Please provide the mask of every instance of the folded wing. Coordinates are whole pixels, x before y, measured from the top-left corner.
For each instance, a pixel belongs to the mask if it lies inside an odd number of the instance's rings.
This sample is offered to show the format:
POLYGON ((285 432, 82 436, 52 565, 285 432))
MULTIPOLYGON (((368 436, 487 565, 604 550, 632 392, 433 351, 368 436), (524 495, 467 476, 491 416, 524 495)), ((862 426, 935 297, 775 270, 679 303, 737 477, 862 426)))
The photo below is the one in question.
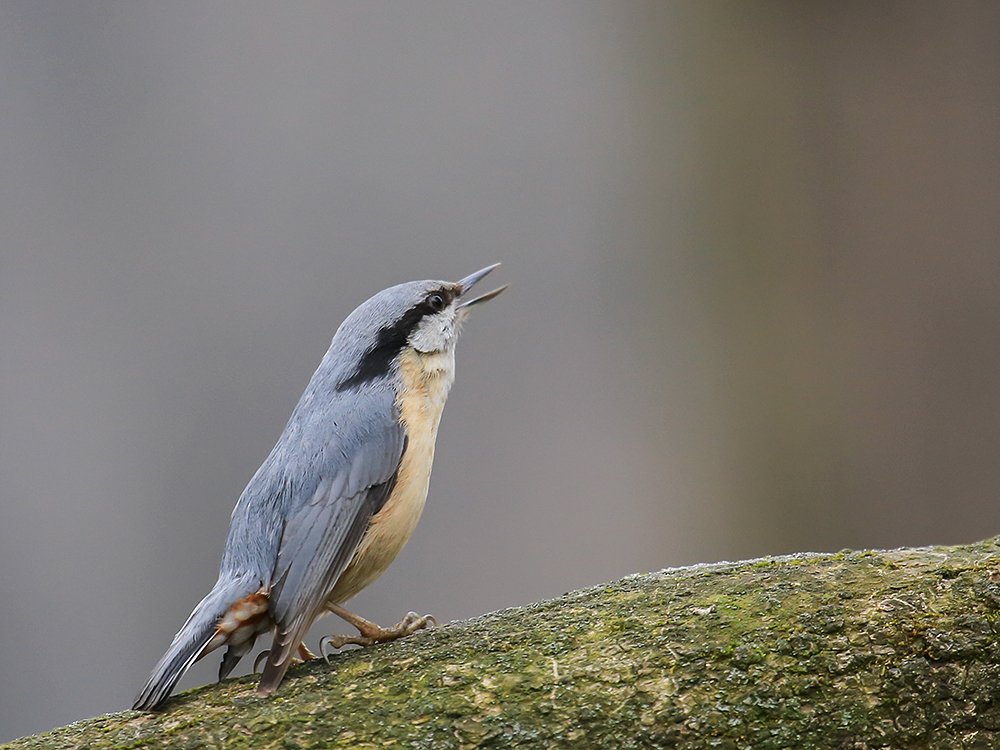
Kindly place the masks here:
POLYGON ((388 409, 391 413, 358 426, 357 420, 344 420, 354 426, 349 435, 339 434, 333 444, 320 448, 320 454, 313 466, 318 475, 318 484, 309 481, 312 490, 291 499, 273 574, 271 593, 271 613, 276 624, 274 641, 257 691, 265 695, 273 692, 281 681, 299 644, 313 621, 322 611, 327 595, 351 560, 372 516, 381 508, 392 491, 405 445, 405 435, 389 393, 384 395, 377 411, 388 409))

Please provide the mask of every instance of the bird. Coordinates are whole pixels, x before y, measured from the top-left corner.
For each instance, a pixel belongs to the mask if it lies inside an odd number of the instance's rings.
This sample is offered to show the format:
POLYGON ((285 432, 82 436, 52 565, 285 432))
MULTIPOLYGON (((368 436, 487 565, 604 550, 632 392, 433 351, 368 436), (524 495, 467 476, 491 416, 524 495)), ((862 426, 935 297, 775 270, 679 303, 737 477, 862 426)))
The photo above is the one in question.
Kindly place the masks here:
POLYGON ((272 451, 248 483, 233 510, 217 582, 191 613, 135 698, 133 709, 148 711, 161 706, 192 663, 223 645, 228 646, 218 671, 221 682, 264 633, 274 635, 257 688, 258 696, 272 695, 292 662, 314 656, 301 642, 314 619, 328 612, 335 613, 359 629, 360 637, 330 636, 321 641, 322 651, 348 643, 368 644, 397 638, 433 624, 433 618, 409 613, 397 626, 383 629, 340 606, 375 580, 389 567, 412 533, 426 501, 440 417, 455 374, 455 347, 461 326, 472 309, 504 292, 506 286, 469 300, 469 291, 500 263, 493 264, 455 282, 428 280, 407 282, 379 292, 355 309, 341 324, 272 451))

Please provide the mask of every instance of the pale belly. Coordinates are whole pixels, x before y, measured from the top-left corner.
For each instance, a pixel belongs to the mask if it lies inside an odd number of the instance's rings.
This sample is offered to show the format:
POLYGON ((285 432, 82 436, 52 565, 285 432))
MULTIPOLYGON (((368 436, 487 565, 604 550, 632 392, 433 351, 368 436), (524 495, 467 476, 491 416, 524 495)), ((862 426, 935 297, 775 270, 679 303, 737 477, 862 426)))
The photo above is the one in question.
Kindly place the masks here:
POLYGON ((416 526, 425 504, 433 461, 436 436, 441 415, 453 377, 453 354, 419 355, 411 351, 403 355, 401 366, 405 386, 397 402, 406 430, 408 441, 399 469, 394 490, 381 510, 373 517, 351 561, 326 599, 328 604, 339 604, 347 601, 379 577, 393 561, 409 539, 416 526))

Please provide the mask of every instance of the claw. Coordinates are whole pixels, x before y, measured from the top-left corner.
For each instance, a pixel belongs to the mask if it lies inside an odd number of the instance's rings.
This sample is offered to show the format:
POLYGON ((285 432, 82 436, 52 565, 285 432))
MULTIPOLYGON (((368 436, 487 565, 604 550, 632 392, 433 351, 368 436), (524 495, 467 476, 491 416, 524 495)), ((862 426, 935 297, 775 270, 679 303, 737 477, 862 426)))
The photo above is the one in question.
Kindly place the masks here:
POLYGON ((255 659, 253 666, 253 672, 256 673, 258 672, 262 660, 266 659, 270 652, 270 649, 268 649, 260 652, 255 659))
MULTIPOLYGON (((297 652, 298 656, 292 659, 292 664, 300 663, 316 657, 305 645, 300 643, 297 652)), ((258 673, 261 662, 270 654, 270 648, 259 653, 254 662, 253 667, 253 672, 258 673)))
POLYGON ((330 664, 330 657, 333 652, 345 645, 342 641, 343 636, 331 635, 327 635, 322 638, 319 643, 320 653, 327 664, 330 664))
POLYGON ((407 635, 422 629, 435 628, 438 624, 435 618, 430 614, 422 616, 411 610, 396 627, 407 635))
POLYGON ((349 636, 336 634, 323 637, 320 642, 320 651, 327 663, 332 652, 349 644, 365 647, 380 643, 392 641, 420 630, 437 626, 437 620, 431 615, 421 616, 415 612, 408 612, 398 624, 389 628, 383 628, 375 624, 349 612, 338 605, 330 605, 328 609, 355 626, 361 633, 357 636, 349 636))

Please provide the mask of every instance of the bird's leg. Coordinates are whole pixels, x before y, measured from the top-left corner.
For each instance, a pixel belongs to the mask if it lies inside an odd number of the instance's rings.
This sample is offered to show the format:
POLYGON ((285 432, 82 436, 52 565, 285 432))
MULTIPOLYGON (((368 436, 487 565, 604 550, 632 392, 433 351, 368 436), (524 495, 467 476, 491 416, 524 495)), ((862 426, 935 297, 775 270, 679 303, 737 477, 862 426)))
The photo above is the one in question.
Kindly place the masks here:
POLYGON ((350 612, 338 605, 327 605, 327 609, 358 629, 360 636, 329 635, 320 640, 320 649, 324 659, 329 660, 329 652, 333 651, 349 644, 368 646, 378 643, 389 642, 423 629, 436 626, 436 619, 430 615, 421 616, 414 612, 409 612, 397 625, 387 628, 383 628, 376 624, 350 612))

